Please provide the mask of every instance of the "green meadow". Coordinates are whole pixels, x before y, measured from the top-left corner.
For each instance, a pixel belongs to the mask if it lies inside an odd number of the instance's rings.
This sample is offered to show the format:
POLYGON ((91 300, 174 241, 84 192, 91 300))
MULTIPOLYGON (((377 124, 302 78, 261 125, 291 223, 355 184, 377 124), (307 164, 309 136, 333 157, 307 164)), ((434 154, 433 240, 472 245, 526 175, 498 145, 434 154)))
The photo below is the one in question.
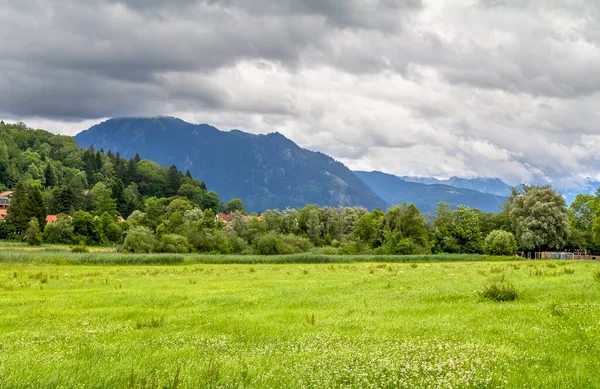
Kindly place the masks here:
POLYGON ((257 257, 253 263, 236 263, 235 257, 132 256, 140 265, 109 253, 76 254, 46 251, 24 253, 7 247, 0 258, 0 388, 433 388, 600 388, 600 264, 595 262, 504 260, 475 257, 453 257, 405 258, 400 262, 364 262, 367 258, 350 257, 345 263, 322 263, 302 257, 294 263, 257 257), (491 285, 510 285, 516 293, 515 301, 498 302, 483 297, 482 292, 491 285), (106 258, 92 265, 91 255, 106 258))

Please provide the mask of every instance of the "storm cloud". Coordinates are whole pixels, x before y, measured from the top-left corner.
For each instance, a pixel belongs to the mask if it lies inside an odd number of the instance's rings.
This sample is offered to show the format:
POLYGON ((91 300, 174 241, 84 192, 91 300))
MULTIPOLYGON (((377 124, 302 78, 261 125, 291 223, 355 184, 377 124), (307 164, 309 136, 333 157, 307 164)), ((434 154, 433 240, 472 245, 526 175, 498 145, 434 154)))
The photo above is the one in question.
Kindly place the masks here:
POLYGON ((281 132, 304 147, 328 153, 353 168, 411 175, 499 177, 512 184, 548 182, 560 187, 576 186, 587 177, 600 178, 600 109, 600 6, 591 1, 495 0, 183 0, 166 2, 155 0, 0 0, 0 119, 19 120, 60 133, 73 134, 107 117, 172 115, 194 122, 207 122, 225 130, 236 128, 256 133, 281 132))

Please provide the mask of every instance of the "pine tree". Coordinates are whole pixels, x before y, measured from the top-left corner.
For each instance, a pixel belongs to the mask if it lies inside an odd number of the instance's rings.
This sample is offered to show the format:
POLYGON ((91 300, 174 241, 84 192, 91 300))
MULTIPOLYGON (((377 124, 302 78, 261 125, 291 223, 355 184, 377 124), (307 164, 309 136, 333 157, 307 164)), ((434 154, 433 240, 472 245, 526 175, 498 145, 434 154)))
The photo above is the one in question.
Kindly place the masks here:
POLYGON ((164 190, 165 196, 170 197, 176 195, 181 185, 181 174, 175 165, 173 165, 169 168, 166 185, 164 190))
POLYGON ((55 197, 56 203, 55 205, 57 213, 62 213, 69 214, 73 212, 77 207, 78 201, 78 197, 74 189, 68 186, 64 186, 59 188, 55 191, 55 197))
POLYGON ((121 215, 126 214, 127 208, 124 196, 124 192, 125 188, 123 182, 117 178, 114 182, 111 188, 112 192, 112 195, 116 202, 117 211, 121 215))
POLYGON ((26 210, 27 194, 26 188, 23 182, 19 181, 16 186, 11 200, 11 204, 7 211, 6 223, 16 235, 20 235, 28 228, 28 224, 31 218, 27 214, 26 210))
POLYGON ((136 153, 133 159, 136 163, 139 163, 141 160, 141 158, 138 153, 136 153))
POLYGON ((41 185, 35 184, 27 191, 26 205, 25 208, 25 212, 29 220, 32 218, 36 218, 38 220, 39 226, 45 226, 47 213, 44 202, 40 186, 41 185))
POLYGON ((55 171, 52 165, 53 164, 48 163, 46 166, 44 173, 45 181, 45 186, 48 187, 53 187, 57 185, 57 180, 55 171))
POLYGON ((190 178, 191 179, 193 178, 189 169, 187 169, 186 174, 185 172, 186 177, 190 178))
POLYGON ((126 171, 126 178, 125 183, 128 185, 133 182, 137 183, 138 181, 139 183, 139 173, 138 166, 137 162, 133 159, 130 159, 127 164, 126 171))

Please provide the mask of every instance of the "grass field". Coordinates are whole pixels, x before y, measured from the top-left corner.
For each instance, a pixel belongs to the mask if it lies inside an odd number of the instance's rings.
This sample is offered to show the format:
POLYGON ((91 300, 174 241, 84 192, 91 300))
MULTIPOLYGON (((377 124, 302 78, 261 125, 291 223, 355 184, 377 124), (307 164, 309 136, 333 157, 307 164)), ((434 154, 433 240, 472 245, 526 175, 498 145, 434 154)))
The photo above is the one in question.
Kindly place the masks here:
POLYGON ((491 261, 410 263, 276 264, 207 264, 183 262, 179 264, 130 266, 70 264, 46 259, 36 262, 25 256, 0 263, 0 388, 226 388, 261 387, 320 388, 332 387, 443 388, 466 387, 561 388, 600 388, 600 282, 597 277, 600 262, 491 261), (500 303, 482 298, 478 292, 494 282, 511 283, 520 292, 516 301, 500 303))

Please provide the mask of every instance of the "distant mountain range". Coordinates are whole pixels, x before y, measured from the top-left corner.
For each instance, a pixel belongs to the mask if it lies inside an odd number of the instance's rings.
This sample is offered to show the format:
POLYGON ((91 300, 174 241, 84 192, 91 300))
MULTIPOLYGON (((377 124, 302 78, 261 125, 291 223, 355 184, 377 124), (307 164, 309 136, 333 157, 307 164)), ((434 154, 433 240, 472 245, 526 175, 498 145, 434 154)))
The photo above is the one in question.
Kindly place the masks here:
MULTIPOLYGON (((441 202, 447 202, 453 206, 464 205, 490 212, 497 212, 501 204, 505 201, 505 197, 489 193, 483 193, 478 191, 447 185, 437 184, 438 180, 426 182, 411 182, 405 177, 401 177, 376 171, 372 172, 354 171, 362 180, 381 197, 390 204, 397 204, 401 202, 414 203, 423 213, 434 212, 437 205, 441 202)), ((468 181, 456 179, 456 182, 468 181)), ((472 186, 477 184, 473 181, 472 186)))
POLYGON ((157 118, 130 118, 110 119, 76 135, 75 139, 81 147, 93 146, 97 149, 111 150, 129 158, 138 153, 143 158, 152 160, 164 166, 176 165, 182 171, 189 169, 193 176, 204 181, 209 189, 217 192, 223 201, 238 197, 242 199, 248 211, 262 211, 269 209, 304 206, 313 203, 323 206, 363 206, 370 209, 387 208, 388 204, 377 195, 347 167, 324 154, 303 149, 279 133, 264 135, 255 135, 235 130, 224 132, 206 124, 194 125, 176 118, 161 117, 157 118))
POLYGON ((582 187, 578 188, 561 190, 561 192, 565 198, 568 204, 572 203, 575 199, 578 194, 595 194, 600 186, 600 181, 596 180, 592 178, 588 178, 583 183, 582 187))
POLYGON ((510 187, 497 179, 462 179, 454 177, 448 180, 418 177, 400 177, 378 172, 353 172, 341 163, 324 154, 303 149, 279 133, 256 135, 235 130, 223 131, 206 124, 191 124, 177 118, 159 117, 155 118, 120 118, 107 120, 76 135, 75 139, 81 148, 92 145, 97 149, 117 151, 124 157, 131 158, 137 153, 143 158, 152 160, 164 166, 176 165, 182 171, 189 169, 193 176, 204 181, 210 190, 215 190, 223 201, 238 197, 242 199, 248 211, 262 211, 275 208, 298 207, 313 203, 322 206, 362 206, 370 209, 379 208, 385 209, 401 202, 414 203, 424 212, 432 212, 440 201, 448 202, 454 206, 463 205, 479 208, 486 211, 495 212, 504 200, 503 196, 509 193, 510 187))
POLYGON ((424 177, 402 176, 401 179, 405 181, 426 184, 430 185, 434 184, 451 186, 457 188, 468 189, 500 196, 508 196, 511 191, 511 186, 505 183, 501 180, 497 178, 476 178, 468 179, 456 177, 452 177, 446 180, 441 180, 430 177, 424 177))

